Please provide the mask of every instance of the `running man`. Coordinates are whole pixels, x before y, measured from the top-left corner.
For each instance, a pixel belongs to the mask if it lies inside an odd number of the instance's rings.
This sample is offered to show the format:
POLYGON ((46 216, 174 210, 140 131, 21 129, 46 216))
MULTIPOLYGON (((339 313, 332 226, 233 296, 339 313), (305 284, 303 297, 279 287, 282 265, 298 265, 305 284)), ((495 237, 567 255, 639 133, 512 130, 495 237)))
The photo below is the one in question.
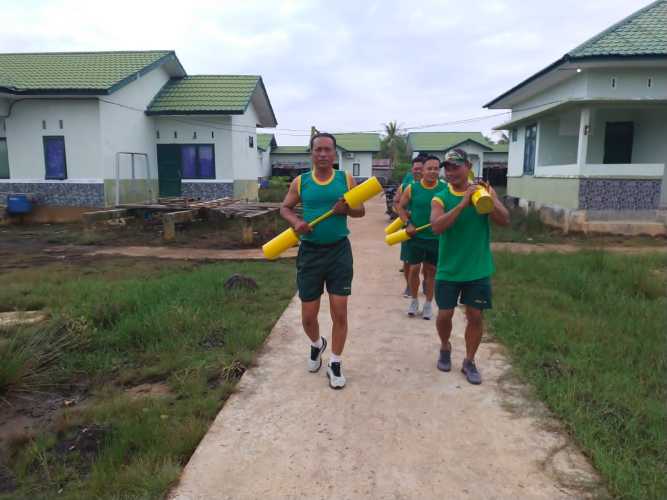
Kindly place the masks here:
POLYGON ((310 372, 318 372, 322 364, 322 355, 327 346, 327 340, 320 335, 318 317, 321 298, 325 284, 328 291, 332 321, 332 353, 327 368, 330 388, 342 389, 346 382, 341 367, 341 358, 347 335, 347 304, 353 277, 353 258, 348 235, 347 217, 362 217, 365 213, 364 207, 350 208, 343 198, 344 193, 356 185, 351 173, 332 169, 336 156, 336 138, 329 133, 317 133, 311 138, 310 145, 313 169, 294 179, 283 202, 280 212, 282 217, 287 220, 301 237, 297 260, 297 284, 302 306, 302 325, 311 342, 311 347, 308 368, 310 372), (307 223, 333 208, 334 215, 312 228, 307 223), (294 209, 300 201, 303 208, 303 219, 298 217, 294 209))
POLYGON ((441 346, 437 367, 441 371, 447 372, 451 370, 451 342, 452 318, 459 298, 466 308, 467 325, 465 332, 466 356, 462 364, 462 371, 470 384, 480 384, 482 379, 474 361, 483 333, 483 310, 491 308, 491 276, 495 270, 490 245, 489 219, 499 225, 508 225, 510 221, 509 213, 496 194, 495 190, 485 183, 481 183, 489 192, 493 200, 494 208, 490 214, 482 215, 478 214, 471 202, 471 197, 479 186, 470 182, 469 177, 471 166, 465 150, 455 148, 447 153, 444 164, 448 187, 433 198, 430 219, 434 233, 440 235, 440 248, 436 276, 436 301, 439 309, 436 324, 441 346))
POLYGON ((410 294, 412 298, 407 314, 412 317, 419 313, 419 301, 418 296, 420 263, 423 268, 424 280, 424 293, 426 297, 422 312, 422 318, 429 321, 432 317, 432 302, 434 291, 434 279, 438 257, 438 238, 429 227, 417 233, 416 228, 429 224, 431 213, 431 205, 434 195, 446 188, 446 184, 439 179, 440 159, 434 156, 428 156, 424 161, 423 178, 410 184, 405 190, 399 203, 399 215, 406 224, 406 231, 412 238, 406 242, 407 250, 407 261, 410 267, 409 278, 410 294))
MULTIPOLYGON (((419 155, 412 160, 411 171, 406 173, 401 183, 394 196, 394 209, 397 214, 399 213, 399 205, 402 194, 405 190, 412 182, 421 180, 423 172, 423 165, 424 157, 419 155)), ((407 261, 407 247, 406 242, 401 242, 400 259, 403 263, 403 271, 406 282, 406 287, 403 295, 407 298, 410 297, 410 266, 407 261)))

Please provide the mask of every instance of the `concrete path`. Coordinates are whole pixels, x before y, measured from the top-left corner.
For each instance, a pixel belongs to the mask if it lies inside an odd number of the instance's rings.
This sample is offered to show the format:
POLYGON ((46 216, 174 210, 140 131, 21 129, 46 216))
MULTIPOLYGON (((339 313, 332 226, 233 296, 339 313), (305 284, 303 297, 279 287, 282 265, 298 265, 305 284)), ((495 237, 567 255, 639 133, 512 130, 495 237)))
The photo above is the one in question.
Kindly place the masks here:
MULTIPOLYGON (((301 329, 299 301, 294 299, 277 323, 258 360, 258 366, 246 372, 239 385, 239 391, 229 399, 191 459, 170 498, 179 500, 210 499, 536 499, 576 499, 604 493, 595 472, 541 405, 529 399, 527 388, 513 378, 502 346, 488 339, 482 344, 477 361, 485 380, 482 386, 469 386, 458 369, 462 359, 464 318, 457 310, 453 342, 455 370, 446 375, 434 368, 438 349, 434 322, 405 316, 407 301, 400 295, 405 285, 399 269, 398 248, 387 248, 383 241, 384 214, 381 199, 369 205, 367 218, 351 222, 356 271, 350 308, 350 332, 343 362, 349 385, 342 391, 329 390, 325 373, 310 374, 305 370, 309 344, 301 329)), ((327 304, 322 305, 321 324, 326 336, 330 326, 327 304)))

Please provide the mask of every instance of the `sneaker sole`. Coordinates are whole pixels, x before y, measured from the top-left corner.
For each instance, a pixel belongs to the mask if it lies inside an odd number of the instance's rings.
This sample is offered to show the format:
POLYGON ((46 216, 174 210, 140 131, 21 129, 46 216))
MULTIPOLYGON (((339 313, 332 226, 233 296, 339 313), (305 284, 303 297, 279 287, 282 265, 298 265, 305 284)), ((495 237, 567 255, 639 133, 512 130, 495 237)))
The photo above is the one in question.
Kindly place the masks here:
POLYGON ((319 355, 319 365, 316 370, 315 368, 314 370, 311 369, 307 370, 311 373, 318 373, 320 370, 323 364, 322 355, 325 351, 327 346, 328 345, 326 340, 322 336, 323 342, 323 347, 319 355))
POLYGON ((328 371, 327 372, 327 377, 329 381, 329 387, 334 390, 342 390, 345 386, 346 385, 340 386, 333 386, 331 382, 331 378, 328 371))
POLYGON ((441 367, 440 365, 437 365, 437 369, 442 372, 450 372, 451 370, 451 366, 450 366, 447 368, 446 369, 441 367))

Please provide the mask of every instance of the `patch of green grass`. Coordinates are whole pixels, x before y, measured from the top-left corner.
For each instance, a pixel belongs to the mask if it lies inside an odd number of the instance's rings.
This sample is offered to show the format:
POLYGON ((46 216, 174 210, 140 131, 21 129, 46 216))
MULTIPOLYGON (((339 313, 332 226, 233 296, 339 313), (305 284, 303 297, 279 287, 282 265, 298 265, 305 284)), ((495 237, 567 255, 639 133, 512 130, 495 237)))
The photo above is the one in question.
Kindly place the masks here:
MULTIPOLYGON (((58 265, 14 271, 0 277, 0 289, 13 282, 15 291, 48 308, 56 322, 75 318, 85 331, 86 343, 74 349, 63 350, 51 366, 58 370, 59 380, 87 384, 91 395, 86 403, 68 410, 56 427, 31 439, 15 443, 8 461, 20 487, 12 493, 0 494, 0 499, 25 497, 78 499, 89 498, 161 498, 172 485, 244 370, 253 364, 255 353, 294 294, 293 261, 263 262, 233 262, 203 265, 113 259, 93 264, 94 268, 58 265), (107 429, 103 445, 92 457, 77 449, 61 451, 58 447, 73 429, 93 425, 107 429), (157 380, 168 385, 169 393, 160 397, 132 397, 126 387, 157 380), (259 290, 225 290, 224 281, 236 272, 255 279, 259 290)), ((29 330, 13 331, 14 337, 32 335, 29 330)), ((53 345, 46 344, 43 349, 49 353, 53 345)), ((23 299, 13 302, 20 307, 23 299)))
POLYGON ((498 272, 495 278, 494 310, 488 315, 494 332, 510 349, 515 367, 536 389, 538 395, 565 423, 572 434, 606 480, 613 495, 623 499, 667 498, 667 357, 665 337, 667 305, 664 256, 625 256, 596 252, 583 252, 571 255, 541 254, 521 255, 502 253, 496 255, 498 272))
POLYGON ((548 227, 540 220, 537 212, 532 212, 526 213, 519 209, 515 209, 510 212, 510 226, 498 226, 492 223, 491 233, 492 241, 499 242, 519 242, 542 243, 555 243, 563 241, 565 237, 560 230, 548 227))

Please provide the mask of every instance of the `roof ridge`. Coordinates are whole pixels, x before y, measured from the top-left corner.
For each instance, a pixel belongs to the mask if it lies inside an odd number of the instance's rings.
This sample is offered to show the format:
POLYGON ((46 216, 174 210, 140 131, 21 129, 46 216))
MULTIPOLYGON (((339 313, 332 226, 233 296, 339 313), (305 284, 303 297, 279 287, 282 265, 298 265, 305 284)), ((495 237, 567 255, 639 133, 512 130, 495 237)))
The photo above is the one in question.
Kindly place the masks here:
POLYGON ((70 51, 38 52, 0 52, 0 56, 31 55, 81 55, 110 54, 140 54, 161 52, 168 53, 175 53, 175 50, 171 49, 158 49, 154 50, 137 50, 115 51, 70 51))
MULTIPOLYGON (((647 11, 663 3, 667 2, 667 0, 656 0, 649 4, 615 23, 611 26, 580 44, 566 53, 565 56, 574 57, 578 56, 572 56, 571 54, 580 50, 587 45, 592 44, 598 41, 603 37, 613 32, 618 28, 629 23, 647 11)), ((622 35, 617 33, 618 35, 622 37, 622 35)))

